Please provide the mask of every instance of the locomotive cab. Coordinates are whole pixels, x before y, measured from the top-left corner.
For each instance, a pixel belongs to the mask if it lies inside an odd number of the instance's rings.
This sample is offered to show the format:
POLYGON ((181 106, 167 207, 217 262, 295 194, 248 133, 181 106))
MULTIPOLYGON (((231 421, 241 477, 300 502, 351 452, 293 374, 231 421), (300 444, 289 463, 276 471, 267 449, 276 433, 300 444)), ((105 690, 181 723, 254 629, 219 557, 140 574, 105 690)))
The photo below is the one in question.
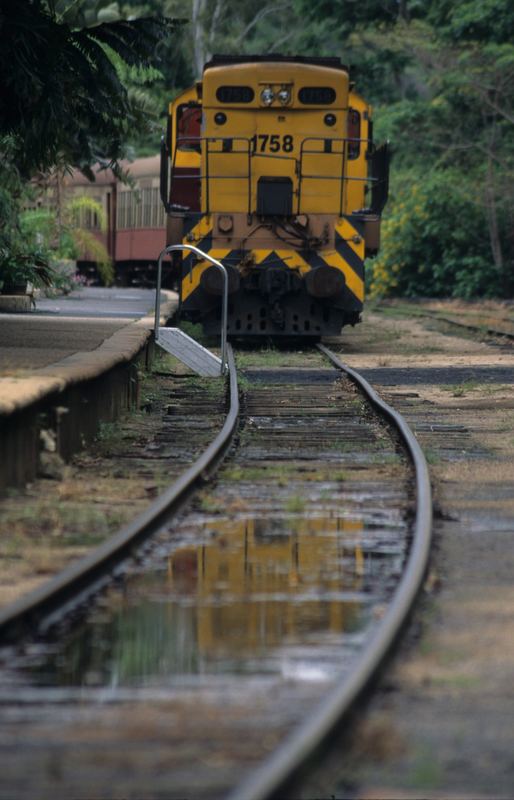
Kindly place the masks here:
MULTIPOLYGON (((169 129, 163 145, 162 194, 168 215, 168 244, 191 243, 224 263, 229 273, 229 301, 228 332, 230 336, 311 336, 339 333, 343 325, 358 322, 364 299, 364 258, 378 249, 379 204, 387 195, 387 157, 378 163, 371 138, 371 108, 350 88, 348 73, 337 58, 267 57, 215 57, 205 66, 202 83, 179 96, 170 106, 169 129), (379 165, 383 172, 380 180, 373 172, 379 165)), ((201 321, 207 333, 219 331, 221 282, 219 274, 209 263, 188 255, 180 258, 180 312, 184 318, 201 321)))

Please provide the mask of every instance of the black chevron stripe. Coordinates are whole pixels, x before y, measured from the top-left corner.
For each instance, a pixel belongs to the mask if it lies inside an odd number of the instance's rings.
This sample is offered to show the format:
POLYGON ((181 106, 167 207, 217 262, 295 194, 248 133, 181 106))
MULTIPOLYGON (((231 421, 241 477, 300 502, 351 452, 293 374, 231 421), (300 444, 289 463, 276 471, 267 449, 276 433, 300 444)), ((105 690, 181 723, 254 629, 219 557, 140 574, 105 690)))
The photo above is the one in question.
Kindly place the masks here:
POLYGON ((365 230, 365 223, 363 218, 356 215, 346 216, 345 218, 362 238, 364 238, 365 230))
MULTIPOLYGON (((190 253, 182 260, 182 279, 189 275, 189 272, 196 262, 198 257, 194 253, 190 253)), ((199 249, 207 253, 212 249, 212 231, 198 243, 194 244, 199 249)))
POLYGON ((335 244, 336 250, 361 279, 364 279, 364 269, 363 262, 361 259, 349 245, 340 235, 336 230, 335 235, 335 244))
POLYGON ((320 266, 327 266, 327 264, 322 257, 317 251, 302 251, 301 255, 311 268, 314 268, 320 266))
POLYGON ((206 216, 201 212, 191 212, 186 214, 184 218, 184 224, 183 228, 184 236, 191 232, 191 231, 198 223, 203 216, 206 216))

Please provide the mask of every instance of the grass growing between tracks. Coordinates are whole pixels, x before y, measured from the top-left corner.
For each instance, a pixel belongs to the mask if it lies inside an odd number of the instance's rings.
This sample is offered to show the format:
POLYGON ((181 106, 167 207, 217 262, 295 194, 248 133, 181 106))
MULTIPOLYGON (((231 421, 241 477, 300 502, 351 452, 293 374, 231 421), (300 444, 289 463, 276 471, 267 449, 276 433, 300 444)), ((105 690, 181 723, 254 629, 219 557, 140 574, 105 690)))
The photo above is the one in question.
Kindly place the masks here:
POLYGON ((236 361, 239 369, 256 368, 275 368, 279 367, 286 368, 290 367, 299 368, 317 368, 326 366, 326 360, 320 352, 313 346, 303 346, 299 349, 293 345, 276 346, 271 343, 251 348, 247 345, 238 347, 236 361))

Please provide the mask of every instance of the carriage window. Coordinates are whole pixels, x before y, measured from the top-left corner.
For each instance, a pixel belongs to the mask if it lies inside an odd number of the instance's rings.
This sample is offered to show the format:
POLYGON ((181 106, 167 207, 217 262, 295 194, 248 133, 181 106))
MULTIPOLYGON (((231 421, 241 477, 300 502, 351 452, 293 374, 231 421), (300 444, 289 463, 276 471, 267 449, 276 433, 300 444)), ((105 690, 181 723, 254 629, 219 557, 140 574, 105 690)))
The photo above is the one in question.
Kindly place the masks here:
POLYGON ((334 89, 330 87, 302 87, 299 91, 298 98, 301 103, 307 105, 331 105, 336 100, 336 93, 334 89))
POLYGON ((360 154, 361 121, 361 115, 357 110, 350 108, 348 112, 348 131, 347 135, 349 140, 348 145, 348 159, 353 160, 358 158, 360 154))
POLYGON ((216 97, 219 102, 224 103, 251 103, 254 99, 254 91, 251 87, 243 86, 220 86, 216 92, 216 97))
POLYGON ((201 148, 200 141, 195 141, 201 137, 201 127, 202 115, 201 106, 185 104, 177 107, 177 146, 179 150, 201 152, 201 148))

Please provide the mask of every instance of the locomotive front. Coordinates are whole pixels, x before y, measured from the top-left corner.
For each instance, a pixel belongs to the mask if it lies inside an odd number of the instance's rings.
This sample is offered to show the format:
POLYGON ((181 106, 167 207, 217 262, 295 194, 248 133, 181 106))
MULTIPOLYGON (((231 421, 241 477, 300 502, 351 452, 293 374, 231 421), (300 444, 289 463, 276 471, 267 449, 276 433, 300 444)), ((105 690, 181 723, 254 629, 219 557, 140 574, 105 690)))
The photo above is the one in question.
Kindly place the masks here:
MULTIPOLYGON (((232 337, 255 336, 317 337, 339 333, 343 325, 358 323, 364 300, 364 258, 378 251, 380 213, 387 197, 387 149, 372 146, 371 109, 350 87, 347 71, 336 58, 292 58, 268 57, 215 57, 205 67, 202 82, 180 95, 170 106, 168 133, 162 144, 161 194, 168 214, 168 244, 193 244, 225 264, 229 274, 228 332, 232 337)), ((219 273, 204 260, 176 255, 179 274, 181 318, 202 322, 206 333, 219 332, 221 283, 219 273)))

